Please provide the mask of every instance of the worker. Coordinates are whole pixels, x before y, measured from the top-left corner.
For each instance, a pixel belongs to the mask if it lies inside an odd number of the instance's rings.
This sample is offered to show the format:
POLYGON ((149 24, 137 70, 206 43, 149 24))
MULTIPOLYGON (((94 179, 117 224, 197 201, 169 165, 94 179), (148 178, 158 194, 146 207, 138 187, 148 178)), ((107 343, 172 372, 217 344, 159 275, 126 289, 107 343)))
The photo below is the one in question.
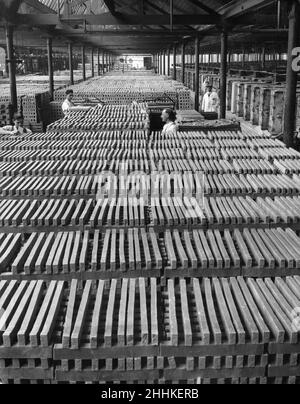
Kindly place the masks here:
POLYGON ((206 89, 206 92, 203 98, 202 105, 202 111, 205 113, 218 113, 220 101, 217 92, 214 90, 212 85, 208 85, 206 89))
POLYGON ((66 98, 62 105, 62 110, 65 116, 66 115, 72 111, 88 111, 91 107, 92 106, 76 105, 73 103, 74 94, 73 90, 70 89, 66 91, 66 98))
POLYGON ((75 107, 75 104, 73 102, 74 94, 73 90, 67 90, 66 93, 66 98, 62 105, 62 109, 64 114, 66 115, 70 110, 75 107))
POLYGON ((33 132, 29 129, 24 127, 24 123, 23 118, 21 115, 15 115, 14 120, 14 125, 10 125, 0 128, 0 135, 10 135, 14 136, 25 135, 29 135, 33 132))
POLYGON ((211 85, 211 82, 209 77, 206 77, 202 85, 202 93, 205 94, 207 89, 207 87, 211 85))
POLYGON ((176 136, 177 134, 178 128, 176 124, 176 113, 174 110, 170 109, 164 109, 161 116, 162 120, 165 124, 162 133, 162 135, 171 135, 176 136))

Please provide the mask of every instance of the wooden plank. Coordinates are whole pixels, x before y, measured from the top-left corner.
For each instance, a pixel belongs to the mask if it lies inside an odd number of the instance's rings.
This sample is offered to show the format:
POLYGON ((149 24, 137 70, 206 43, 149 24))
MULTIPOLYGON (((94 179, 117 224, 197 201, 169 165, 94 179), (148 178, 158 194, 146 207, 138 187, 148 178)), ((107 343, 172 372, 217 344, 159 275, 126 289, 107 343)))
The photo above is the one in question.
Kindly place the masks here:
POLYGON ((247 279, 247 283, 251 291, 256 302, 264 316, 266 322, 272 331, 278 343, 284 343, 285 331, 273 311, 269 304, 263 295, 258 286, 253 279, 247 279))
POLYGON ((258 252, 260 251, 268 265, 270 269, 274 269, 276 264, 275 261, 275 259, 266 246, 263 240, 259 235, 256 229, 252 229, 251 232, 251 234, 255 242, 259 249, 258 252))
MULTIPOLYGON (((238 344, 246 344, 246 333, 242 323, 230 288, 228 279, 223 278, 221 281, 222 283, 223 289, 228 306, 231 316, 233 322, 238 336, 238 344)), ((235 295, 241 297, 241 300, 238 301, 238 305, 243 311, 242 315, 247 327, 249 324, 249 320, 251 320, 251 323, 248 329, 252 340, 253 341, 255 334, 255 328, 257 332, 257 339, 258 337, 258 332, 254 322, 247 307, 244 299, 241 295, 240 290, 235 282, 234 287, 237 294, 235 295)))
POLYGON ((114 229, 112 231, 111 241, 110 256, 110 267, 111 271, 116 271, 117 269, 117 231, 118 230, 114 229))
POLYGON ((210 246, 212 251, 214 255, 218 270, 223 268, 223 258, 218 247, 215 237, 214 232, 210 230, 208 230, 207 233, 207 238, 209 241, 210 246))
POLYGON ((142 265, 141 250, 140 245, 139 230, 137 229, 133 229, 134 242, 135 252, 135 265, 137 270, 141 270, 142 269, 142 265))
POLYGON ((244 264, 247 268, 251 268, 253 264, 253 260, 245 243, 241 234, 239 230, 235 229, 237 230, 234 230, 234 237, 237 243, 242 257, 244 262, 244 264))
POLYGON ((5 347, 11 347, 14 343, 17 333, 19 327, 28 307, 32 294, 36 286, 36 281, 31 281, 28 285, 27 289, 18 307, 13 316, 11 321, 6 326, 5 331, 3 335, 3 342, 5 347))
POLYGON ((61 222, 62 226, 64 226, 68 225, 71 221, 71 219, 76 209, 77 200, 71 200, 69 205, 67 209, 62 217, 61 222))
POLYGON ((178 324, 177 322, 176 301, 174 284, 174 280, 168 280, 168 295, 169 311, 170 333, 170 342, 172 346, 178 346, 179 342, 178 324))
POLYGON ((129 264, 129 269, 130 271, 134 271, 135 269, 135 251, 133 235, 133 229, 129 229, 127 234, 128 246, 129 264))
POLYGON ((265 266, 265 260, 259 249, 258 245, 256 244, 254 239, 251 236, 249 229, 244 229, 243 234, 243 236, 249 247, 250 251, 255 259, 256 265, 261 269, 263 269, 265 266))
POLYGON ((134 346, 135 342, 135 337, 134 339, 135 334, 134 332, 135 310, 135 297, 136 289, 135 291, 136 284, 136 280, 134 279, 130 279, 129 292, 128 302, 127 317, 126 341, 127 346, 134 346))
POLYGON ((157 236, 153 229, 150 229, 149 232, 150 239, 152 244, 153 252, 155 256, 155 261, 156 267, 157 269, 161 269, 163 264, 163 261, 161 253, 159 247, 157 239, 157 236))
POLYGON ((68 236, 65 249, 63 258, 62 263, 63 273, 69 273, 70 271, 70 263, 71 253, 73 245, 73 241, 75 236, 75 232, 67 232, 68 236))
POLYGON ((37 315, 40 308, 40 303, 42 299, 44 285, 43 281, 38 281, 33 294, 27 310, 17 334, 18 343, 20 346, 24 346, 27 344, 27 340, 29 335, 29 333, 32 328, 37 315))
POLYGON ((222 238, 221 234, 219 230, 215 230, 214 234, 215 232, 216 241, 218 245, 220 251, 223 258, 224 266, 225 269, 230 269, 231 267, 231 262, 230 258, 228 254, 222 238))
POLYGON ((41 273, 45 268, 45 265, 52 246, 52 244, 54 241, 55 235, 54 233, 50 233, 47 238, 37 259, 35 265, 35 270, 37 273, 41 273))
POLYGON ((90 336, 90 345, 91 349, 97 349, 98 343, 99 328, 100 322, 100 316, 103 304, 104 288, 105 284, 104 281, 100 280, 98 286, 97 290, 96 297, 93 314, 91 327, 90 336))
POLYGON ((123 279, 122 283, 121 294, 120 307, 118 321, 118 345, 121 346, 125 346, 126 342, 126 336, 125 332, 126 322, 127 304, 128 298, 128 288, 129 280, 127 279, 123 279))
POLYGON ((72 272, 76 272, 79 265, 80 249, 81 236, 81 232, 76 232, 75 236, 75 240, 74 240, 72 253, 70 259, 70 271, 72 272))
POLYGON ((211 285, 211 281, 208 279, 204 279, 204 287, 206 302, 207 309, 209 317, 212 333, 213 331, 214 343, 215 344, 221 344, 222 342, 222 334, 219 323, 217 317, 215 309, 213 297, 211 285))
POLYGON ((37 347, 39 344, 39 334, 44 324, 44 321, 46 317, 50 307, 55 290, 56 290, 57 282, 53 281, 52 281, 48 289, 42 305, 38 314, 36 318, 36 320, 31 331, 29 335, 30 343, 32 347, 37 347))
POLYGON ((195 298, 195 302, 197 311, 197 315, 199 323, 201 338, 203 344, 208 345, 210 342, 210 332, 208 323, 204 306, 200 284, 198 279, 193 278, 193 290, 195 298))
POLYGON ((144 345, 148 345, 149 343, 149 333, 148 318, 147 305, 146 288, 145 279, 140 277, 139 282, 139 287, 140 305, 140 309, 141 331, 141 344, 144 345))
POLYGON ((280 268, 285 268, 286 264, 286 262, 285 258, 281 253, 276 246, 264 231, 261 230, 263 229, 258 229, 258 233, 263 240, 266 245, 273 256, 274 257, 277 264, 280 268))
POLYGON ((188 231, 184 231, 184 238, 186 250, 187 250, 187 254, 191 263, 191 268, 196 270, 198 267, 198 262, 197 257, 193 249, 191 240, 190 235, 188 231))
POLYGON ((268 303, 269 304, 280 323, 285 329, 286 332, 289 337, 290 343, 294 344, 298 342, 298 331, 295 331, 292 326, 292 321, 291 323, 292 318, 291 314, 293 311, 293 307, 286 302, 282 295, 277 291, 270 279, 266 279, 266 284, 262 279, 258 279, 256 283, 264 295, 268 303), (279 305, 278 300, 281 300, 279 305))
POLYGON ((64 282, 58 282, 58 283, 49 311, 48 315, 45 321, 44 327, 40 335, 41 346, 42 346, 46 347, 50 345, 51 340, 54 329, 59 312, 63 296, 64 290, 64 282))
POLYGON ((231 317, 224 297, 223 291, 221 287, 219 279, 214 278, 213 281, 213 285, 217 302, 224 327, 227 337, 227 342, 231 345, 236 344, 236 332, 234 327, 232 323, 231 317))
POLYGON ((177 268, 177 259, 174 248, 173 243, 171 232, 168 229, 165 233, 165 241, 166 247, 169 263, 169 265, 172 270, 176 270, 177 268))
POLYGON ((157 280, 153 278, 151 278, 151 339, 152 345, 158 346, 159 342, 158 318, 158 307, 157 302, 158 304, 157 291, 157 280))
POLYGON ((64 255, 64 252, 68 237, 69 234, 66 232, 65 231, 62 235, 60 242, 53 261, 53 273, 55 274, 59 273, 62 268, 62 264, 64 255))
POLYGON ((92 253, 91 260, 91 267, 92 271, 97 271, 98 269, 99 250, 100 240, 100 232, 99 230, 95 230, 94 234, 93 243, 92 253))
POLYGON ((79 265, 80 271, 85 272, 87 268, 88 262, 88 256, 89 238, 90 236, 89 231, 85 231, 84 234, 82 244, 81 253, 80 251, 79 265))
POLYGON ((53 265, 54 260, 62 238, 63 234, 62 232, 58 232, 60 233, 56 234, 53 245, 49 253, 48 260, 47 258, 46 265, 46 272, 47 274, 51 274, 54 272, 53 265))
POLYGON ((207 258, 205 249, 203 245, 199 236, 199 232, 196 230, 194 230, 193 233, 194 244, 196 249, 197 255, 201 263, 202 269, 206 269, 208 266, 208 260, 207 258))
POLYGON ((106 271, 107 269, 108 260, 109 248, 110 241, 111 235, 111 230, 107 230, 105 234, 104 240, 101 257, 100 264, 101 271, 106 271))
POLYGON ((88 311, 88 310, 91 294, 90 294, 92 286, 92 281, 87 281, 83 292, 81 301, 75 323, 73 331, 71 337, 71 348, 74 349, 79 349, 80 345, 80 341, 82 334, 84 330, 85 321, 88 311))
POLYGON ((184 269, 188 269, 189 264, 187 255, 186 254, 181 241, 180 235, 178 231, 179 230, 174 230, 173 233, 174 240, 175 244, 180 260, 181 264, 184 269))
POLYGON ((125 253, 125 237, 124 230, 120 230, 119 235, 119 254, 120 266, 120 270, 124 272, 127 270, 126 258, 125 253))
POLYGON ((144 228, 142 228, 141 231, 141 236, 143 247, 144 258, 145 260, 146 270, 151 270, 152 268, 152 261, 149 246, 147 236, 147 234, 144 228))
POLYGON ((185 346, 192 346, 193 342, 193 336, 190 317, 189 310, 188 298, 186 285, 186 281, 182 278, 180 281, 180 289, 181 305, 182 321, 183 319, 184 336, 185 346))
POLYGON ((116 296, 117 280, 113 279, 115 280, 112 280, 110 290, 108 303, 106 317, 105 329, 104 338, 104 345, 107 347, 111 347, 113 344, 113 335, 112 337, 113 330, 114 314, 115 312, 116 296))
POLYGON ((78 285, 78 281, 74 279, 73 279, 71 283, 70 291, 69 293, 67 309, 66 313, 65 320, 62 337, 62 347, 65 348, 69 348, 70 346, 70 341, 74 316, 75 312, 75 306, 77 289, 78 285))
POLYGON ((4 292, 6 287, 7 287, 8 283, 7 281, 3 280, 1 281, 0 282, 0 298, 1 298, 4 292))

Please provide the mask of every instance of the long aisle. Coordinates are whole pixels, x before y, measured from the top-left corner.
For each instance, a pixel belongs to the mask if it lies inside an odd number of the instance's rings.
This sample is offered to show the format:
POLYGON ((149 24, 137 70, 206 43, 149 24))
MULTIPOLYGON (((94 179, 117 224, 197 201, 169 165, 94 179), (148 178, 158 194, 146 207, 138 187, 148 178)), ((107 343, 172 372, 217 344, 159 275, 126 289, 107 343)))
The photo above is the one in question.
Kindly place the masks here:
POLYGON ((165 137, 160 133, 148 131, 149 119, 147 108, 148 97, 174 96, 184 110, 185 97, 183 88, 175 88, 173 82, 157 77, 149 82, 148 78, 134 77, 136 90, 125 99, 131 85, 121 87, 125 80, 116 75, 86 84, 88 91, 82 89, 82 84, 75 88, 78 98, 95 97, 108 103, 85 112, 75 112, 49 126, 47 133, 30 135, 20 139, 2 138, 0 142, 0 378, 3 383, 144 383, 231 384, 300 383, 299 361, 300 255, 300 154, 271 139, 265 132, 235 125, 214 128, 200 127, 192 131, 183 130, 173 137, 165 137), (108 83, 104 95, 100 89, 105 79, 108 83))

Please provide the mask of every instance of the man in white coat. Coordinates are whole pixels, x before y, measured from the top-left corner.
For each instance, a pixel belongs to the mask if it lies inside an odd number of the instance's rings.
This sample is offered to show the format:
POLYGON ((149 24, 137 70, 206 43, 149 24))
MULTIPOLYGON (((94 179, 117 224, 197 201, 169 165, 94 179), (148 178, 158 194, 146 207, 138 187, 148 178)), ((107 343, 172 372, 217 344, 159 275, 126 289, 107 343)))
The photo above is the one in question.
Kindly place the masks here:
POLYGON ((211 85, 207 86, 206 92, 203 98, 202 105, 202 111, 205 113, 218 113, 219 107, 220 102, 219 97, 216 91, 213 91, 213 87, 211 85))

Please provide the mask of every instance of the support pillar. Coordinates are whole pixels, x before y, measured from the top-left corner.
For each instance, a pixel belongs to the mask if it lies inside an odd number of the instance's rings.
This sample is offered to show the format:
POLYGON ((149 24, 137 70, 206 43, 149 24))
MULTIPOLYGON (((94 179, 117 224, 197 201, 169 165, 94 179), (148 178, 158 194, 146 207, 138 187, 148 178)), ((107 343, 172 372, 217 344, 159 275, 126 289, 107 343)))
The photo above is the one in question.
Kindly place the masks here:
POLYGON ((68 46, 69 56, 69 63, 70 79, 70 85, 73 85, 74 83, 74 78, 73 61, 73 47, 71 43, 70 42, 68 46))
POLYGON ((49 91, 51 100, 53 100, 54 94, 54 81, 53 62, 53 55, 52 42, 52 38, 48 38, 47 40, 47 44, 48 62, 48 66, 49 84, 49 91))
POLYGON ((102 71, 104 75, 105 73, 105 53, 103 50, 102 55, 102 71))
POLYGON ((14 56, 13 34, 13 26, 7 24, 6 28, 6 32, 7 54, 7 60, 9 77, 10 85, 10 92, 11 102, 13 110, 13 112, 17 112, 18 105, 17 104, 17 96, 16 75, 16 64, 14 56))
POLYGON ((266 66, 266 49, 264 46, 262 49, 262 53, 261 58, 262 58, 261 62, 261 66, 262 70, 265 70, 266 66))
POLYGON ((85 57, 85 48, 86 47, 82 46, 82 77, 85 82, 86 78, 86 72, 85 57))
POLYGON ((186 62, 185 60, 186 56, 185 51, 185 43, 183 43, 182 46, 182 56, 181 73, 182 77, 181 78, 183 85, 185 82, 185 65, 186 67, 185 62, 186 62))
POLYGON ((221 60, 220 81, 220 118, 225 120, 226 116, 226 111, 227 89, 227 67, 228 45, 228 34, 226 30, 223 30, 221 34, 221 60))
POLYGON ((164 50, 162 54, 163 58, 163 74, 165 77, 166 73, 166 54, 164 50))
POLYGON ((294 147, 294 135, 296 128, 296 115, 297 93, 297 72, 293 70, 293 49, 299 46, 299 35, 300 31, 299 27, 300 21, 300 8, 299 3, 295 0, 293 0, 291 11, 289 17, 289 25, 288 48, 287 74, 286 93, 285 103, 284 124, 284 141, 287 147, 294 147))
POLYGON ((109 72, 108 56, 108 53, 106 53, 105 63, 106 65, 106 71, 109 72))
POLYGON ((167 76, 170 77, 170 54, 171 52, 169 47, 168 51, 168 55, 167 62, 168 66, 167 71, 167 76))
POLYGON ((195 110, 198 111, 199 111, 200 107, 199 96, 200 98, 200 78, 199 59, 199 55, 200 41, 198 36, 195 41, 195 110))
POLYGON ((100 65, 100 50, 98 47, 97 52, 97 57, 98 69, 97 67, 98 76, 102 75, 101 74, 100 65))
POLYGON ((92 77, 96 76, 95 75, 94 60, 94 48, 92 48, 91 53, 91 61, 92 77))
POLYGON ((174 57, 174 61, 173 66, 174 64, 173 79, 176 80, 177 80, 176 62, 177 56, 177 54, 176 56, 177 48, 175 44, 174 46, 173 53, 174 57))

